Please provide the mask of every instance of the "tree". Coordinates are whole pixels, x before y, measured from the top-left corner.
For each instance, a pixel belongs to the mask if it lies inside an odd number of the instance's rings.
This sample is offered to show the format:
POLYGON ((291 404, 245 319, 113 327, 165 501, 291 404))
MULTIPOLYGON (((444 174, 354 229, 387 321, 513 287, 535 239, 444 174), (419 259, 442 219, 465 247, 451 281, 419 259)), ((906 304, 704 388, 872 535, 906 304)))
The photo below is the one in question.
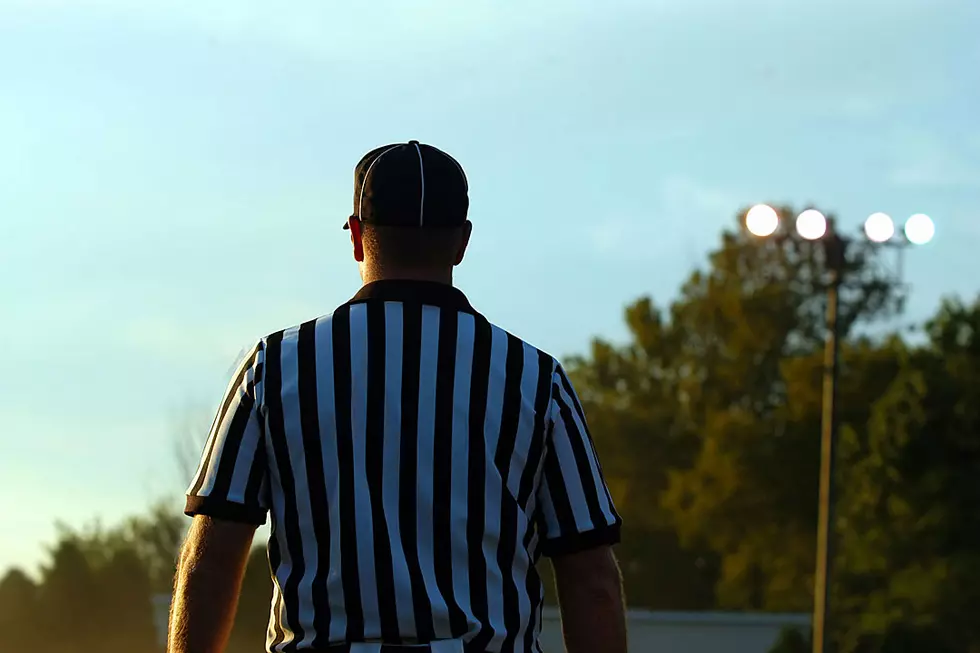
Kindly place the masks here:
POLYGON ((61 538, 75 542, 95 569, 108 566, 114 557, 124 552, 136 557, 143 569, 153 592, 168 592, 172 589, 177 556, 188 526, 188 520, 174 506, 174 501, 160 500, 152 505, 146 514, 130 516, 111 528, 107 528, 98 521, 76 530, 60 526, 61 538))
POLYGON ((229 650, 258 650, 266 639, 266 634, 269 621, 273 586, 266 546, 256 546, 251 552, 248 560, 240 598, 238 612, 230 641, 229 650))
POLYGON ((171 591, 176 570, 176 561, 180 547, 186 534, 189 520, 178 510, 174 509, 173 502, 168 500, 155 503, 146 515, 136 516, 127 519, 116 532, 117 536, 127 543, 141 562, 145 566, 152 591, 156 593, 165 593, 171 591))
POLYGON ((25 573, 18 569, 11 569, 0 580, 0 650, 5 651, 27 650, 36 645, 38 638, 37 610, 38 588, 34 581, 25 573))
MULTIPOLYGON (((621 347, 597 339, 589 357, 572 361, 573 372, 589 414, 615 497, 623 512, 629 539, 650 544, 635 553, 638 566, 671 569, 673 587, 697 588, 694 596, 645 595, 640 601, 664 607, 697 606, 715 602, 703 585, 713 585, 719 605, 730 608, 796 610, 810 606, 818 463, 820 355, 825 334, 823 261, 820 244, 790 240, 758 240, 741 231, 724 233, 720 248, 711 253, 709 269, 693 273, 667 312, 657 309, 649 298, 641 298, 626 310, 632 340, 621 347)), ((856 242, 852 249, 841 294, 840 320, 844 331, 897 309, 900 300, 871 248, 856 242)), ((881 386, 870 370, 850 389, 856 394, 842 412, 857 417, 881 386)), ((882 361, 861 358, 873 347, 858 342, 845 352, 845 365, 877 370, 882 361)))
POLYGON ((156 650, 156 636, 152 601, 154 594, 171 591, 176 553, 184 531, 184 519, 165 502, 159 502, 146 515, 132 517, 109 529, 97 521, 77 530, 59 524, 57 540, 50 551, 50 560, 42 568, 38 584, 18 570, 9 571, 0 584, 0 650, 56 651, 60 653, 98 649, 108 653, 156 650))
POLYGON ((840 541, 839 626, 841 651, 905 651, 913 641, 930 641, 929 650, 980 651, 980 629, 974 617, 980 602, 980 486, 980 405, 980 298, 971 306, 948 300, 926 327, 928 341, 923 347, 894 346, 900 353, 901 364, 883 397, 874 406, 865 434, 850 429, 841 443, 841 486, 838 532, 840 541))
POLYGON ((70 534, 62 532, 60 539, 51 552, 51 562, 42 569, 36 617, 35 621, 44 636, 39 648, 67 653, 81 653, 98 647, 100 635, 112 626, 98 612, 99 580, 87 557, 82 543, 70 534))
POLYGON ((36 620, 43 624, 45 644, 57 651, 80 651, 98 649, 111 653, 133 651, 149 651, 155 648, 155 628, 153 620, 152 589, 149 569, 132 542, 125 539, 122 529, 106 530, 95 523, 82 533, 61 527, 58 541, 52 550, 51 563, 43 569, 37 606, 36 620))
POLYGON ((634 343, 620 348, 600 339, 594 340, 589 357, 569 357, 568 366, 582 402, 603 463, 603 470, 624 521, 623 542, 617 550, 629 604, 656 609, 695 609, 711 607, 717 566, 715 555, 702 547, 689 550, 682 547, 669 517, 658 502, 667 485, 667 470, 689 463, 694 453, 693 442, 676 419, 674 398, 675 386, 670 370, 674 334, 666 330, 661 312, 645 297, 627 309, 626 318, 634 343))
POLYGON ((154 651, 156 644, 156 628, 154 620, 151 583, 148 570, 135 548, 119 547, 103 565, 96 570, 99 592, 93 599, 97 603, 94 612, 101 617, 101 622, 104 627, 97 640, 97 648, 108 653, 127 653, 133 651, 154 651))

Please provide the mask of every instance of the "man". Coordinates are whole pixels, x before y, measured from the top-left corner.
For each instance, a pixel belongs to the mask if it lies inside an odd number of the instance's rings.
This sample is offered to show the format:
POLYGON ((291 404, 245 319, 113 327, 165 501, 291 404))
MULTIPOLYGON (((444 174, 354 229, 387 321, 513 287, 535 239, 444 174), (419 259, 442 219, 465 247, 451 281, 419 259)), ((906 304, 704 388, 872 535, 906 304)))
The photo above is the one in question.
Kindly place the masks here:
POLYGON ((233 623, 243 571, 255 528, 272 512, 269 555, 275 588, 267 642, 268 651, 537 653, 543 591, 535 566, 541 554, 552 559, 568 653, 623 653, 627 650, 620 576, 610 547, 618 542, 621 521, 610 498, 578 398, 562 367, 551 357, 488 322, 452 284, 452 269, 462 261, 471 234, 467 179, 456 160, 434 147, 413 142, 374 149, 355 168, 354 213, 346 223, 364 286, 334 313, 263 338, 239 366, 216 416, 198 472, 188 491, 186 513, 195 518, 179 561, 170 628, 170 653, 219 653, 224 649, 233 623))

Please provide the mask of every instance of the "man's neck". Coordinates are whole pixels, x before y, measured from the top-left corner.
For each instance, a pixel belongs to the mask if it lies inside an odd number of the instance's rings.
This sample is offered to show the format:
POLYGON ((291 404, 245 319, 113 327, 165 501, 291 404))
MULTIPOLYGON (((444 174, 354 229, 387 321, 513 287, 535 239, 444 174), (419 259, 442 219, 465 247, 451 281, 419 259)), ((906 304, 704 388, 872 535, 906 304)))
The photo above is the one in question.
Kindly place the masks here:
POLYGON ((449 285, 453 285, 452 270, 444 271, 425 271, 399 270, 382 272, 366 271, 362 276, 362 281, 364 285, 377 281, 393 280, 406 281, 420 281, 438 283, 449 285))

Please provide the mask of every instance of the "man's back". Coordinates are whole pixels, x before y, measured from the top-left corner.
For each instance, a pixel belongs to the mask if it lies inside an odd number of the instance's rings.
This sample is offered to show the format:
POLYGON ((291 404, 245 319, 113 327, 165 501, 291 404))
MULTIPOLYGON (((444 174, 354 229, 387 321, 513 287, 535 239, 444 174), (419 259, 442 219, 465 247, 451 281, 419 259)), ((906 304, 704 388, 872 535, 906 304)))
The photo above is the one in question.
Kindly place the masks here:
POLYGON ((555 359, 489 323, 452 286, 416 281, 380 281, 369 284, 332 314, 264 338, 241 369, 215 432, 228 431, 190 489, 188 512, 221 516, 222 503, 243 504, 255 518, 271 510, 273 529, 268 549, 276 586, 268 643, 271 649, 322 649, 331 643, 376 641, 395 645, 458 639, 470 651, 535 651, 543 589, 534 565, 541 554, 566 553, 618 541, 620 522, 604 484, 578 400, 555 359))
POLYGON ((179 561, 170 631, 170 653, 221 653, 230 631, 253 530, 272 515, 269 557, 275 581, 268 650, 333 650, 351 653, 522 653, 541 652, 537 642, 543 591, 535 565, 541 555, 552 557, 568 653, 626 653, 626 633, 619 571, 610 546, 619 540, 620 521, 605 484, 582 409, 564 372, 553 358, 487 322, 452 285, 452 270, 463 261, 470 237, 468 181, 458 161, 440 149, 413 141, 374 148, 355 165, 353 213, 344 224, 364 284, 356 296, 329 315, 261 339, 241 364, 225 394, 184 509, 195 518, 179 561))

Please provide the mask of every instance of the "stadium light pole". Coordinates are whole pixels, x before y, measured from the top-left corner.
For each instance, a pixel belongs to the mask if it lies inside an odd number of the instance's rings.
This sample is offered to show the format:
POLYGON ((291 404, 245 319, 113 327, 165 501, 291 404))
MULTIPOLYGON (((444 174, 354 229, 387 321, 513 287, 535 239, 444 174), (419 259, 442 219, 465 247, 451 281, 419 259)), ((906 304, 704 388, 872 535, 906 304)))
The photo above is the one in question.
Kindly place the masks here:
MULTIPOLYGON (((782 230, 778 213, 770 206, 762 204, 753 207, 746 213, 745 226, 749 232, 758 237, 795 237, 822 243, 827 276, 826 299, 826 334, 824 351, 821 426, 821 452, 819 482, 817 546, 814 582, 813 632, 812 653, 828 653, 828 616, 830 579, 833 554, 833 540, 831 536, 835 504, 834 470, 838 430, 837 393, 839 369, 839 292, 846 268, 848 244, 852 239, 840 234, 833 220, 813 209, 805 210, 796 218, 795 231, 782 230)), ((902 234, 898 237, 891 217, 883 213, 874 213, 864 222, 864 237, 875 245, 901 247, 926 244, 936 233, 932 220, 924 214, 915 214, 906 221, 902 234)))

